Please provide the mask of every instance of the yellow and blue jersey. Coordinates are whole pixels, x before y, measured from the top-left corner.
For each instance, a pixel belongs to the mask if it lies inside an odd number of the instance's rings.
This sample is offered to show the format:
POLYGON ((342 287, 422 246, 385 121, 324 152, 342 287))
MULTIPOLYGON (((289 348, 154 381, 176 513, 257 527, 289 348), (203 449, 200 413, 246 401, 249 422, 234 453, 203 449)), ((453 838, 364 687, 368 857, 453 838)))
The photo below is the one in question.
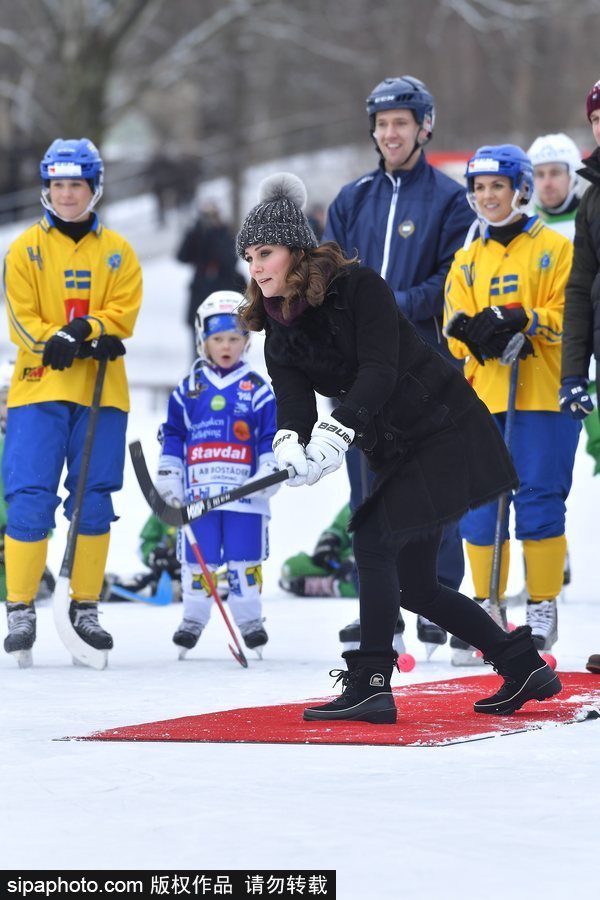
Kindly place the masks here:
MULTIPOLYGON (((77 243, 56 228, 47 212, 40 221, 21 234, 9 248, 4 265, 4 284, 10 337, 19 348, 7 406, 14 407, 49 401, 68 401, 87 406, 91 404, 97 366, 96 361, 76 359, 70 369, 60 371, 41 365, 46 341, 62 326, 77 317, 86 317, 92 329, 88 341, 107 333, 125 339, 131 337, 142 299, 142 277, 139 262, 132 248, 122 236, 102 226, 95 215, 92 229, 77 243)), ((129 399, 124 360, 119 358, 108 365, 101 404, 129 411, 129 399)))
MULTIPOLYGON (((529 219, 524 229, 506 246, 490 238, 487 233, 456 253, 445 284, 444 325, 459 310, 471 317, 490 306, 521 305, 527 314, 528 322, 524 332, 533 344, 534 354, 520 363, 516 408, 520 410, 559 411, 558 396, 560 377, 564 293, 572 262, 573 248, 569 240, 543 224, 536 215, 529 219)), ((449 349, 457 359, 467 358, 465 376, 492 413, 504 412, 507 408, 510 367, 501 364, 498 359, 486 360, 483 366, 470 356, 467 346, 456 338, 449 338, 449 349)))

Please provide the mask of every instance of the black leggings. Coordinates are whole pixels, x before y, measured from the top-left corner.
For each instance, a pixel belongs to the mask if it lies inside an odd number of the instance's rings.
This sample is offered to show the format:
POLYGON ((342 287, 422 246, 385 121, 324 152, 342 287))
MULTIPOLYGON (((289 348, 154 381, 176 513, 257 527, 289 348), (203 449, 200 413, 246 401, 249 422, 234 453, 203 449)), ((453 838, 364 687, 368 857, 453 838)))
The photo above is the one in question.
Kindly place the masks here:
POLYGON ((442 527, 423 536, 409 537, 392 534, 380 525, 379 511, 376 507, 355 531, 353 543, 360 590, 361 651, 390 651, 400 607, 424 616, 457 637, 486 653, 506 637, 505 633, 479 605, 470 598, 439 583, 437 576, 437 559, 442 527))

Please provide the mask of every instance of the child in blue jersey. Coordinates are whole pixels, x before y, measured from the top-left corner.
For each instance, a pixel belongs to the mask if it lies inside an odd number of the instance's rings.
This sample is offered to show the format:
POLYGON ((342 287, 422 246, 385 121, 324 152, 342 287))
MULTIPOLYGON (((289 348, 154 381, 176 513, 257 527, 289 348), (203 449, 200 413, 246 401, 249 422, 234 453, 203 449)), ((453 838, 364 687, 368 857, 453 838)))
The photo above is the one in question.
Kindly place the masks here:
MULTIPOLYGON (((276 428, 275 399, 271 389, 243 358, 249 339, 236 314, 242 295, 232 291, 219 291, 209 295, 196 314, 197 359, 187 377, 182 380, 169 399, 168 416, 159 433, 162 446, 157 483, 158 491, 171 503, 191 502, 229 490, 251 480, 262 478, 278 469, 271 447, 276 428)), ((260 653, 269 638, 263 626, 261 598, 261 563, 268 555, 269 497, 277 490, 276 486, 214 510, 191 524, 208 568, 214 572, 223 562, 227 567, 230 609, 247 647, 260 653)), ((179 553, 182 564, 183 619, 173 637, 173 642, 182 649, 182 655, 195 646, 211 615, 212 595, 193 554, 181 532, 179 553)))

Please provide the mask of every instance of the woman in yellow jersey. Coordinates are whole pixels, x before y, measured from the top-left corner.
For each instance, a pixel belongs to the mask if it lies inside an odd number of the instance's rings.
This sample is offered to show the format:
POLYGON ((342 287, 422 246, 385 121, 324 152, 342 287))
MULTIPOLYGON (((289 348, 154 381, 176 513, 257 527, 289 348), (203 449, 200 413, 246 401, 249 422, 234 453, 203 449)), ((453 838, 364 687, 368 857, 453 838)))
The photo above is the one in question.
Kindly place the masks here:
POLYGON ((122 487, 129 396, 123 359, 125 339, 131 336, 141 302, 142 284, 140 265, 130 245, 119 235, 103 227, 93 210, 102 195, 104 166, 96 146, 84 138, 75 140, 55 139, 41 161, 43 218, 13 241, 5 260, 5 291, 10 337, 19 350, 9 394, 3 472, 7 506, 6 557, 8 634, 3 646, 9 654, 30 651, 35 639, 36 616, 33 601, 45 566, 48 532, 54 527, 60 477, 66 462, 66 518, 71 518, 87 422, 99 359, 109 359, 83 505, 72 578, 71 622, 81 638, 98 649, 112 649, 112 636, 99 625, 97 608, 108 550, 110 522, 115 518, 110 494, 122 487))
MULTIPOLYGON (((456 254, 445 285, 445 328, 451 352, 458 358, 466 358, 465 374, 503 431, 507 407, 510 368, 499 361, 512 335, 522 331, 527 338, 520 364, 511 452, 521 485, 513 496, 516 537, 523 542, 528 596, 527 617, 537 648, 548 651, 557 639, 556 598, 562 588, 565 551, 565 502, 570 489, 580 426, 559 412, 558 393, 560 370, 564 292, 572 261, 572 242, 523 212, 533 190, 532 163, 517 145, 482 146, 467 164, 467 196, 479 219, 479 235, 456 254)), ((492 612, 489 593, 497 504, 490 504, 468 513, 460 525, 466 542, 477 600, 492 612)), ((508 574, 509 554, 507 510, 502 557, 500 595, 504 595, 508 574)), ((473 654, 460 641, 453 639, 453 661, 458 664, 472 662, 473 654)), ((506 623, 506 612, 501 608, 502 620, 506 623)))

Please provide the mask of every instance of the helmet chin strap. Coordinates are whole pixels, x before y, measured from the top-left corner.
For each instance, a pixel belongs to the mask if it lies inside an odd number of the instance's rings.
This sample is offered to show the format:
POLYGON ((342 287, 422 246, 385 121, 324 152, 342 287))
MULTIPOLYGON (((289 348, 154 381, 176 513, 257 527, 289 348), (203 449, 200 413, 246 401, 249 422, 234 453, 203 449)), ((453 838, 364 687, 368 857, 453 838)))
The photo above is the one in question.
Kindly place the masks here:
MULTIPOLYGON (((421 142, 419 142, 418 135, 423 128, 420 124, 414 144, 412 149, 403 162, 401 167, 406 165, 416 151, 424 148, 431 139, 431 135, 427 137, 421 142)), ((370 130, 371 137, 380 156, 385 161, 384 156, 374 135, 374 131, 370 130)))
POLYGON ((467 193, 467 197, 469 204, 479 220, 486 227, 501 227, 509 224, 519 216, 523 215, 523 210, 519 203, 521 196, 519 191, 515 189, 511 203, 511 213, 503 219, 499 221, 491 221, 480 211, 474 195, 471 191, 467 193))
POLYGON ((558 215, 562 213, 567 210, 573 199, 576 193, 574 189, 571 189, 562 203, 555 207, 547 207, 542 204, 539 204, 541 208, 550 214, 554 215, 558 215))
POLYGON ((86 218, 96 205, 100 199, 103 192, 101 188, 96 189, 84 211, 74 218, 69 219, 58 214, 50 202, 49 197, 49 188, 43 188, 41 192, 41 200, 42 206, 62 221, 68 223, 81 221, 86 218))

